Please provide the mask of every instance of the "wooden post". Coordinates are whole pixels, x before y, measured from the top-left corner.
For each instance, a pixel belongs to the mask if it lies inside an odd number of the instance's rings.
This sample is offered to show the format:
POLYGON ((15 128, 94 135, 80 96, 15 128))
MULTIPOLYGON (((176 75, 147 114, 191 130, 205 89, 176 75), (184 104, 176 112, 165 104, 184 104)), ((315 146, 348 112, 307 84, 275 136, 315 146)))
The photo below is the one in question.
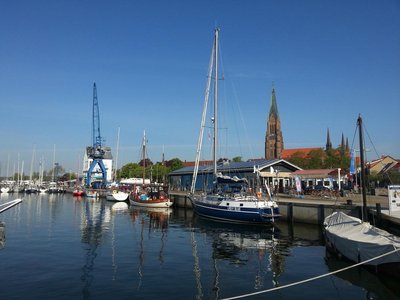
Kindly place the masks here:
POLYGON ((381 215, 381 205, 380 203, 376 203, 377 221, 377 225, 380 225, 382 216, 381 215))
POLYGON ((323 206, 322 204, 318 206, 318 224, 321 224, 319 225, 323 224, 325 217, 324 208, 324 204, 323 206))
POLYGON ((291 202, 292 203, 288 203, 287 212, 288 210, 287 214, 288 212, 288 221, 289 223, 293 223, 293 203, 291 202))

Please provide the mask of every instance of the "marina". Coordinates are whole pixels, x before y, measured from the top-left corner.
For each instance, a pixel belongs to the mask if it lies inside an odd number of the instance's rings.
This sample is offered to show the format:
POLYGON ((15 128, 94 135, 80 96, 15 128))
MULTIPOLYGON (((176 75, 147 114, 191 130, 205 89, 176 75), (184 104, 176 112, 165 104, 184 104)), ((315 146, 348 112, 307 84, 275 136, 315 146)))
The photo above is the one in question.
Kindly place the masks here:
POLYGON ((313 0, 302 3, 275 1, 206 1, 185 3, 177 1, 71 3, 67 1, 44 3, 23 0, 2 5, 3 75, 0 81, 1 116, 0 183, 0 299, 101 299, 308 299, 400 299, 400 145, 397 141, 399 80, 399 5, 392 0, 381 3, 357 1, 334 4, 313 0))
MULTIPOLYGON (((102 198, 73 197, 71 193, 59 194, 31 194, 22 196, 23 202, 0 214, 4 239, 0 253, 2 269, 13 271, 0 273, 1 281, 8 285, 2 285, 1 294, 2 299, 24 299, 28 290, 30 299, 64 299, 79 298, 88 299, 131 298, 140 299, 159 298, 161 294, 166 299, 222 299, 271 289, 311 278, 350 266, 350 262, 326 257, 322 226, 279 221, 273 226, 236 225, 222 223, 200 218, 190 209, 175 207, 167 209, 157 209, 133 207, 122 209, 112 209, 116 203, 102 198)), ((396 299, 400 297, 397 281, 390 277, 379 276, 361 267, 357 267, 313 281, 267 293, 269 297, 283 299, 346 299, 350 298, 375 299, 396 299)), ((10 194, 1 194, 1 204, 13 199, 10 194)), ((259 294, 251 299, 264 299, 267 295, 259 294)))

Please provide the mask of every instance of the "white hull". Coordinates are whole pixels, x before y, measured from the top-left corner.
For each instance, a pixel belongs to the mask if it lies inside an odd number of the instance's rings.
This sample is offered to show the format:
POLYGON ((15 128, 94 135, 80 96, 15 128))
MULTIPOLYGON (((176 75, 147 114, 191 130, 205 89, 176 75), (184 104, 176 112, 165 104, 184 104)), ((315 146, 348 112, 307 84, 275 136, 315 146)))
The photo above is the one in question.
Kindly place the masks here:
POLYGON ((2 187, 1 189, 1 193, 9 193, 10 192, 10 188, 6 187, 2 187))
POLYGON ((397 249, 398 251, 378 259, 370 261, 365 265, 378 266, 386 264, 400 264, 400 238, 360 220, 360 219, 349 216, 341 212, 335 212, 326 218, 324 222, 327 245, 331 249, 339 253, 348 259, 356 263, 372 259, 389 252, 397 249))
POLYGON ((95 191, 86 191, 86 192, 85 196, 89 198, 99 198, 99 193, 95 191))
POLYGON ((127 201, 129 196, 129 194, 121 191, 116 192, 112 191, 114 192, 108 192, 106 195, 106 199, 109 201, 118 201, 116 202, 123 201, 127 201))
POLYGON ((172 202, 169 200, 161 202, 152 202, 152 200, 142 201, 140 202, 130 199, 130 204, 133 206, 143 207, 156 208, 167 208, 172 206, 173 202, 172 202))

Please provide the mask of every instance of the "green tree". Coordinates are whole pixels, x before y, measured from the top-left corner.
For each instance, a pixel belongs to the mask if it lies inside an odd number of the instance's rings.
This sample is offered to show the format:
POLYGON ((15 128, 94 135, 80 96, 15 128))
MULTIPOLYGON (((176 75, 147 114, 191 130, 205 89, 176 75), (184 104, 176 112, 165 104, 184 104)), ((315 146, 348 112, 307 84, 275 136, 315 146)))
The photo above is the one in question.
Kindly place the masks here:
POLYGON ((179 169, 183 167, 183 162, 178 158, 174 158, 166 162, 166 166, 169 168, 169 172, 171 172, 175 170, 179 169))
POLYGON ((234 162, 242 162, 242 157, 240 156, 235 156, 237 157, 233 157, 232 160, 234 162))
POLYGON ((303 153, 298 151, 298 152, 293 153, 293 155, 287 160, 291 163, 303 169, 307 169, 308 162, 307 158, 304 158, 304 154, 303 153))
POLYGON ((121 168, 118 173, 119 178, 141 178, 143 175, 143 167, 136 163, 128 163, 121 168))
POLYGON ((315 149, 317 150, 312 150, 310 151, 308 156, 309 158, 308 169, 320 169, 324 167, 324 162, 326 158, 326 155, 323 149, 315 149))
POLYGON ((166 166, 159 162, 156 163, 156 164, 152 166, 152 175, 153 181, 159 182, 160 183, 164 183, 166 180, 166 176, 168 173, 168 169, 166 166))

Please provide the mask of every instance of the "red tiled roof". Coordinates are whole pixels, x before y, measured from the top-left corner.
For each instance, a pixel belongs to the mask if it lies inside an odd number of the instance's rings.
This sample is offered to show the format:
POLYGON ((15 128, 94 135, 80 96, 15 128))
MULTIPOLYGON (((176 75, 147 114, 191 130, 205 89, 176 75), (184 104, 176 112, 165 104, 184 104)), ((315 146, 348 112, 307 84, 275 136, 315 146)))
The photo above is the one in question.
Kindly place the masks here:
MULTIPOLYGON (((183 161, 183 166, 186 167, 193 167, 195 165, 195 161, 185 161, 184 163, 183 161)), ((204 160, 199 162, 199 165, 210 165, 214 162, 211 160, 204 160)))
POLYGON ((295 153, 299 153, 303 159, 304 158, 307 157, 311 151, 322 149, 320 148, 294 148, 292 149, 286 149, 282 150, 282 158, 284 159, 288 159, 292 157, 295 153))
MULTIPOLYGON (((298 170, 292 173, 292 176, 296 176, 305 177, 309 176, 312 177, 317 177, 319 178, 326 177, 329 175, 337 175, 338 171, 338 169, 312 169, 310 170, 298 170)), ((341 173, 343 173, 342 170, 341 173)))

